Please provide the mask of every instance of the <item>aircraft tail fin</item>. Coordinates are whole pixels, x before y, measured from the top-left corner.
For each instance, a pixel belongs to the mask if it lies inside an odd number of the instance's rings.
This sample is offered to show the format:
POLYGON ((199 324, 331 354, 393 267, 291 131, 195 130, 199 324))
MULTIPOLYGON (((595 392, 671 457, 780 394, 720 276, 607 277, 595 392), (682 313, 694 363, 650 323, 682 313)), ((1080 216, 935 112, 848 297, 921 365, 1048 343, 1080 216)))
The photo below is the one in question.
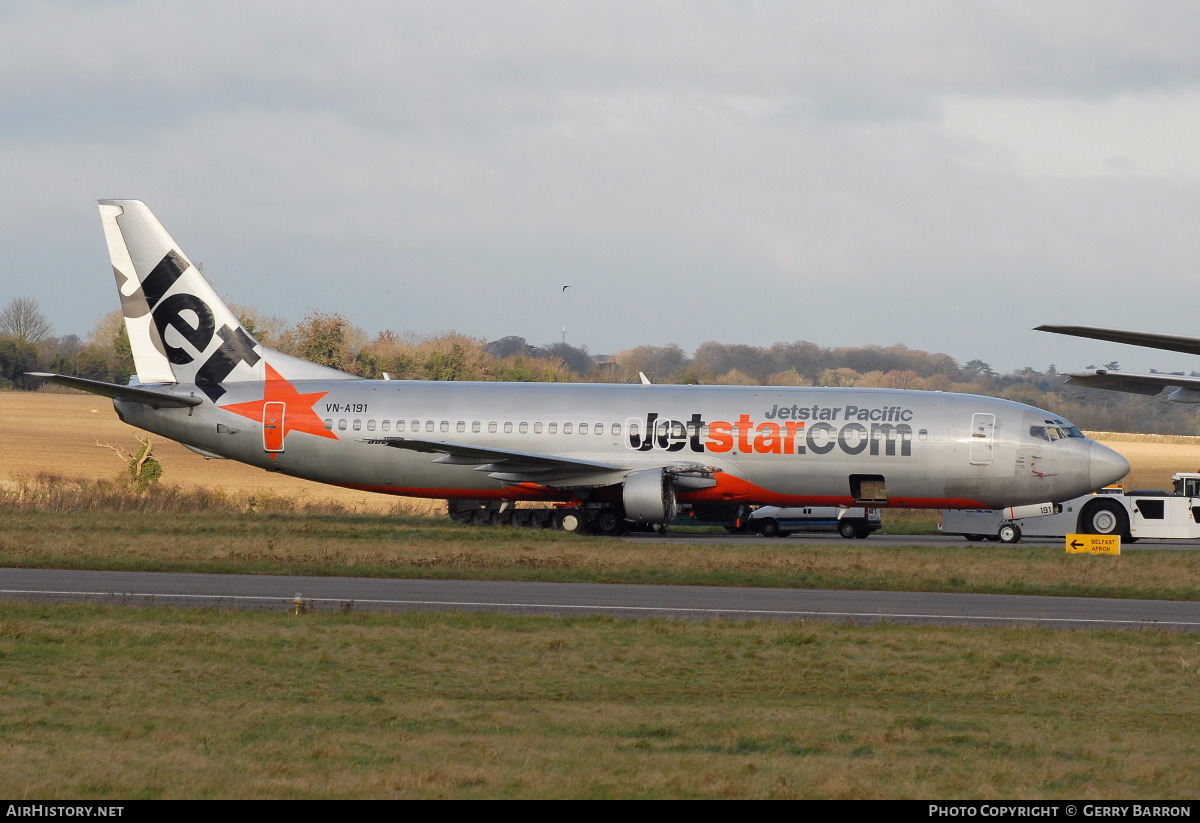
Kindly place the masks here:
POLYGON ((143 384, 194 383, 214 402, 225 393, 224 383, 266 380, 265 366, 269 360, 278 371, 283 365, 289 379, 318 378, 350 378, 354 376, 272 351, 253 338, 149 209, 139 200, 100 200, 99 208, 139 380, 143 384))

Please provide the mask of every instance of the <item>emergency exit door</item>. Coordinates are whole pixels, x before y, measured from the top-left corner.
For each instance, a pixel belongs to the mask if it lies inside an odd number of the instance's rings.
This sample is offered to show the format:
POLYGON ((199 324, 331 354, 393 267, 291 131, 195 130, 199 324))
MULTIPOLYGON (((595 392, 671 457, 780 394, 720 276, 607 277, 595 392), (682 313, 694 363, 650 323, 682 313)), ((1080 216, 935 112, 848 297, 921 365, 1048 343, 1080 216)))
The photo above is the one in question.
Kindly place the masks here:
POLYGON ((993 459, 994 431, 995 427, 995 415, 990 413, 974 413, 972 419, 970 438, 970 463, 980 465, 986 465, 991 463, 993 459))
POLYGON ((264 403, 263 412, 263 438, 265 451, 272 453, 279 453, 284 451, 286 403, 282 402, 272 401, 264 403))

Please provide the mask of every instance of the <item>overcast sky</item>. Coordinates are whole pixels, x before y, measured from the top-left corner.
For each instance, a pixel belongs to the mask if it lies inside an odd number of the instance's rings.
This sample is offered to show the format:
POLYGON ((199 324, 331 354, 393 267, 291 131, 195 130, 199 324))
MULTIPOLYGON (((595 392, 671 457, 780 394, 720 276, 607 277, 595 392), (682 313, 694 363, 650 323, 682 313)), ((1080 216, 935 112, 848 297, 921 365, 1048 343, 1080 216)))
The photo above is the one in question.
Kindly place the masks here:
POLYGON ((517 334, 538 345, 565 339, 601 354, 645 344, 813 342, 824 346, 907 345, 1009 370, 1053 364, 1063 371, 1117 359, 1126 370, 1200 368, 1200 358, 1034 332, 1041 323, 1092 324, 1200 336, 1200 4, 1192 2, 848 2, 454 2, 97 2, 0 2, 0 304, 25 293, 38 299, 58 334, 85 334, 117 301, 95 203, 98 198, 144 199, 226 298, 296 322, 313 308, 341 313, 368 331, 458 332, 490 339, 517 334))

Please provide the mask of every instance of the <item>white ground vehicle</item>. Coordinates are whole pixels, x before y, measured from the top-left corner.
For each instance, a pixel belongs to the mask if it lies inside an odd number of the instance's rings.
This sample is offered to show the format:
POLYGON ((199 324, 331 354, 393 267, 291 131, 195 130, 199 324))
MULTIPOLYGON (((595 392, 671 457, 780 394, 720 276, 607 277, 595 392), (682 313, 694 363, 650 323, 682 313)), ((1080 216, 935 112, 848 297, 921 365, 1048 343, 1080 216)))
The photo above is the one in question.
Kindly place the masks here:
POLYGON ((765 506, 757 509, 750 514, 746 522, 748 530, 767 536, 785 537, 794 532, 836 532, 844 538, 865 538, 883 526, 879 509, 858 507, 785 507, 765 506))
POLYGON ((1180 473, 1173 475, 1173 491, 1127 490, 1121 486, 1109 486, 1097 492, 1048 507, 1052 513, 1042 516, 1013 518, 1008 515, 1009 510, 944 510, 940 532, 960 535, 970 540, 990 539, 1013 544, 1024 537, 1062 537, 1071 533, 1117 535, 1130 542, 1142 538, 1177 539, 1200 539, 1200 473, 1180 473))

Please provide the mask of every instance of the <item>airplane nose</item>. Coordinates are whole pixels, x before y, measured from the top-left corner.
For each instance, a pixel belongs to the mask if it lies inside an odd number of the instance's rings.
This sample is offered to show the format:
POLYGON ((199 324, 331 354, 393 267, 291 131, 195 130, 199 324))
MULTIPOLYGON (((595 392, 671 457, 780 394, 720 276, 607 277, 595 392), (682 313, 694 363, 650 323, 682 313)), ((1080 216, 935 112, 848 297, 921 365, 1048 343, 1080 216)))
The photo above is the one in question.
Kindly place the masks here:
POLYGON ((1130 470, 1130 464, 1124 456, 1113 450, 1099 443, 1093 442, 1090 449, 1089 472, 1092 487, 1096 489, 1115 483, 1127 475, 1130 470))

